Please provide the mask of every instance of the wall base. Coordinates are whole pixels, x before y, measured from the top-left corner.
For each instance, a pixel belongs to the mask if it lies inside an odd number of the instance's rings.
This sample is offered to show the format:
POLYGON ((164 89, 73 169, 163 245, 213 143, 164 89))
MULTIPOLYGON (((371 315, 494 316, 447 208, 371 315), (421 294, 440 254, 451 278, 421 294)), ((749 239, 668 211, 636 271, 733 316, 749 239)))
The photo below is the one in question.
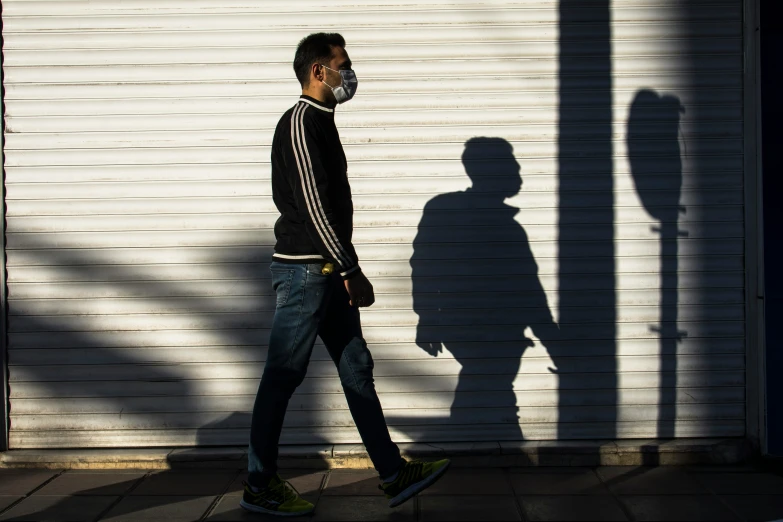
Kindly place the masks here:
MULTIPOLYGON (((705 465, 721 465, 745 463, 755 459, 756 451, 746 439, 680 439, 672 440, 570 441, 537 441, 427 444, 399 444, 404 457, 426 459, 451 458, 456 467, 501 467, 547 466, 562 467, 574 466, 705 465)), ((91 469, 164 469, 197 468, 237 469, 246 467, 247 457, 246 448, 234 447, 209 447, 201 448, 14 450, 0 454, 0 468, 91 469)), ((316 446, 281 446, 280 451, 280 468, 285 469, 368 469, 373 467, 364 447, 360 445, 320 445, 316 446)))

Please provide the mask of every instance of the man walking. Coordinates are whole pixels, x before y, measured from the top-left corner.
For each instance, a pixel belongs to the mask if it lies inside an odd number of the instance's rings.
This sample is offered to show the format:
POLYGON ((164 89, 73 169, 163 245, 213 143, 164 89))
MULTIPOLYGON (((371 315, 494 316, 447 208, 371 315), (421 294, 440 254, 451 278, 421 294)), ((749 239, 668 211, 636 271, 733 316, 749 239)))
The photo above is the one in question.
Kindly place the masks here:
POLYGON ((374 299, 373 287, 362 272, 352 242, 352 204, 345 157, 334 120, 334 111, 337 104, 350 100, 356 92, 357 81, 341 35, 318 33, 307 36, 297 46, 293 68, 302 87, 302 95, 296 105, 285 113, 277 125, 272 144, 272 179, 273 199, 281 215, 275 226, 276 243, 271 270, 277 302, 270 338, 267 360, 253 410, 249 449, 249 474, 240 506, 255 512, 282 515, 308 514, 315 508, 277 475, 278 443, 289 399, 304 379, 316 336, 321 338, 337 368, 352 416, 369 455, 382 481, 380 486, 392 507, 401 504, 436 481, 449 467, 449 460, 427 463, 418 461, 406 462, 391 439, 373 382, 373 360, 362 335, 358 307, 372 306, 374 299))

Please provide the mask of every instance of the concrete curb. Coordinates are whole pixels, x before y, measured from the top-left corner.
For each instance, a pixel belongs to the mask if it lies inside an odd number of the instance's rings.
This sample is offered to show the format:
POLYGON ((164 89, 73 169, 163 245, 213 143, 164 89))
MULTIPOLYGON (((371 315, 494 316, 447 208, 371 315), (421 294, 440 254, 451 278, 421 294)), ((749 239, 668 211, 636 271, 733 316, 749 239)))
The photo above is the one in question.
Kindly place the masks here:
MULTIPOLYGON (((583 466, 694 465, 720 465, 744 463, 755 457, 755 450, 746 439, 679 439, 673 440, 566 441, 538 441, 455 443, 418 443, 398 444, 404 457, 411 458, 451 458, 454 466, 492 468, 505 467, 548 466, 560 467, 583 466)), ((247 467, 247 449, 238 447, 192 448, 15 450, 0 453, 0 468, 83 469, 191 469, 197 468, 240 469, 247 467)), ((372 463, 363 445, 313 445, 309 446, 280 446, 280 467, 284 469, 372 469, 372 463)))

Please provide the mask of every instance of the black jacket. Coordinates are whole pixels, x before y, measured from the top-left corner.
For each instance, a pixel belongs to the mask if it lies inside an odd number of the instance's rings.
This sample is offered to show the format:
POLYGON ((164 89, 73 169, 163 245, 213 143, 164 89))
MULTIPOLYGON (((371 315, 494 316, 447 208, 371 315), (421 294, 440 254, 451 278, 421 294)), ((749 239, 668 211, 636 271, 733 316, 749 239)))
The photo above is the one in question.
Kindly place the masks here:
POLYGON ((281 215, 275 225, 276 244, 274 257, 275 261, 289 263, 315 263, 328 261, 334 264, 344 279, 359 273, 358 257, 352 244, 353 210, 345 156, 334 121, 334 110, 307 96, 301 96, 299 102, 282 116, 275 130, 271 154, 273 199, 281 215))

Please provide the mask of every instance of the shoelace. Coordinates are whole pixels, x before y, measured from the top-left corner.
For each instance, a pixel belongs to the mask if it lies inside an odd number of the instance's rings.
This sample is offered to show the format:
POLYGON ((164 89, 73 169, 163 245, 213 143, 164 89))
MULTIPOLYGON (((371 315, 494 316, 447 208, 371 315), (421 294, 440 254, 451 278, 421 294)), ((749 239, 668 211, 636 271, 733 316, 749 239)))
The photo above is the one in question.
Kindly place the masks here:
POLYGON ((287 501, 289 493, 292 499, 294 499, 298 496, 301 496, 294 486, 290 482, 286 481, 281 481, 281 483, 273 487, 273 491, 276 491, 282 488, 283 504, 287 501))
MULTIPOLYGON (((288 481, 281 480, 281 483, 268 487, 273 493, 277 493, 282 487, 282 494, 283 500, 281 504, 287 502, 289 494, 293 500, 298 496, 301 496, 297 489, 288 481)), ((263 490, 259 490, 255 495, 260 495, 263 490)))
MULTIPOLYGON (((422 461, 408 461, 402 468, 399 473, 399 476, 392 482, 386 485, 394 484, 392 483, 399 481, 403 483, 409 479, 413 482, 418 482, 421 478, 423 474, 423 468, 425 463, 422 461)), ((383 485, 379 485, 378 488, 383 491, 385 491, 383 485)))
POLYGON ((405 467, 403 471, 405 472, 403 479, 409 479, 414 482, 418 481, 422 478, 423 472, 424 462, 420 461, 412 461, 405 467))

